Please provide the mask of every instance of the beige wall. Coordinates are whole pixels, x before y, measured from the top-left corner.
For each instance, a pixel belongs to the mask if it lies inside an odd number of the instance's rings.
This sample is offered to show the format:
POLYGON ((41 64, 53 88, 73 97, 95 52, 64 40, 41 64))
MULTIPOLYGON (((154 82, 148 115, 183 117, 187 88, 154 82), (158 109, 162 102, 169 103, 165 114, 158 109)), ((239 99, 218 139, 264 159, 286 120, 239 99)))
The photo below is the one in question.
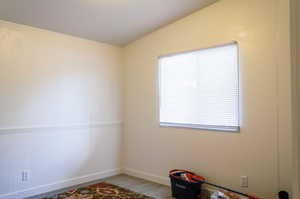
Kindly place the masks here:
POLYGON ((290 1, 282 0, 277 0, 277 12, 276 16, 278 21, 276 22, 277 30, 275 33, 277 45, 276 52, 277 70, 278 68, 277 75, 278 80, 277 83, 277 93, 278 97, 277 101, 278 121, 278 158, 279 166, 278 175, 279 173, 278 182, 278 186, 280 190, 287 190, 291 195, 292 191, 292 182, 293 156, 292 150, 293 150, 293 132, 292 97, 292 70, 291 47, 291 18, 290 1))
POLYGON ((292 191, 293 198, 300 198, 300 166, 299 162, 300 158, 299 153, 300 155, 299 138, 299 115, 300 111, 299 106, 300 100, 299 96, 300 90, 300 83, 299 78, 297 78, 300 74, 299 66, 300 60, 300 56, 299 52, 300 46, 300 42, 298 33, 300 32, 300 5, 297 0, 291 0, 291 6, 290 4, 291 10, 291 41, 292 69, 292 83, 293 83, 292 87, 293 91, 292 95, 293 115, 293 153, 293 175, 292 179, 293 187, 292 185, 293 193, 292 191))
POLYGON ((292 11, 292 29, 291 27, 292 33, 292 44, 293 66, 293 71, 294 91, 294 95, 293 97, 294 101, 293 106, 295 107, 294 114, 294 133, 293 142, 294 146, 293 151, 294 166, 293 185, 293 194, 298 196, 299 199, 300 197, 300 163, 299 165, 300 157, 300 152, 299 139, 300 141, 299 132, 299 124, 300 120, 299 116, 300 112, 300 96, 299 98, 300 90, 300 82, 298 76, 299 78, 300 72, 299 68, 300 60, 300 39, 299 35, 300 31, 300 4, 297 0, 293 0, 291 5, 292 11))
MULTIPOLYGON (((300 75, 300 68, 299 70, 300 62, 300 23, 300 5, 299 1, 296 1, 297 4, 296 9, 296 14, 297 12, 296 19, 296 28, 297 26, 296 35, 297 46, 296 49, 296 66, 298 73, 297 72, 298 79, 296 76, 296 78, 298 82, 298 109, 299 107, 298 116, 298 120, 299 118, 298 126, 300 122, 300 83, 299 77, 300 75)), ((298 196, 300 199, 300 192, 299 194, 300 186, 299 180, 300 182, 300 162, 299 164, 300 158, 300 145, 299 125, 297 130, 298 130, 296 135, 298 143, 297 141, 298 152, 296 155, 296 160, 298 160, 298 173, 296 173, 298 178, 297 182, 296 180, 296 185, 298 185, 298 190, 296 187, 296 189, 298 192, 298 196)))
POLYGON ((220 0, 219 2, 140 39, 125 48, 126 69, 125 116, 125 164, 127 173, 164 183, 168 183, 167 175, 169 170, 173 168, 181 168, 190 169, 208 178, 209 181, 225 185, 235 189, 255 194, 267 199, 275 198, 280 188, 290 191, 291 166, 291 79, 289 47, 289 6, 288 1, 280 0, 220 0), (233 41, 238 41, 240 46, 241 90, 241 133, 230 133, 198 130, 171 128, 160 128, 158 121, 157 87, 157 57, 161 55, 206 47, 233 41), (240 188, 239 184, 241 175, 249 175, 249 188, 240 188))
POLYGON ((122 70, 123 56, 121 48, 73 37, 16 24, 0 21, 0 90, 1 94, 0 107, 0 198, 6 199, 13 198, 19 199, 25 196, 33 195, 97 179, 120 172, 120 161, 122 106, 122 70), (20 179, 22 170, 30 170, 30 181, 22 183, 20 179))

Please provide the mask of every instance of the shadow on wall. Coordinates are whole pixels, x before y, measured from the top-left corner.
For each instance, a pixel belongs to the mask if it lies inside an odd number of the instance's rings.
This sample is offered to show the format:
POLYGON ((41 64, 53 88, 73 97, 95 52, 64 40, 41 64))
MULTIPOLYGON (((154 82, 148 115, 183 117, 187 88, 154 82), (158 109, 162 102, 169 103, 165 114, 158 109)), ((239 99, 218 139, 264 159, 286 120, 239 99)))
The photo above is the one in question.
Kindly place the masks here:
POLYGON ((74 183, 78 184, 87 180, 99 177, 109 171, 120 168, 121 129, 115 118, 119 117, 119 90, 118 63, 119 51, 115 48, 56 34, 42 31, 38 31, 18 25, 0 22, 0 64, 1 68, 0 77, 0 87, 1 95, 0 108, 1 112, 0 117, 0 199, 6 199, 11 196, 21 198, 22 194, 34 195, 42 192, 46 192, 52 189, 59 189, 74 183), (27 171, 29 175, 28 181, 22 181, 22 171, 27 171), (109 122, 102 126, 102 122, 109 122), (91 126, 90 123, 97 123, 91 126))

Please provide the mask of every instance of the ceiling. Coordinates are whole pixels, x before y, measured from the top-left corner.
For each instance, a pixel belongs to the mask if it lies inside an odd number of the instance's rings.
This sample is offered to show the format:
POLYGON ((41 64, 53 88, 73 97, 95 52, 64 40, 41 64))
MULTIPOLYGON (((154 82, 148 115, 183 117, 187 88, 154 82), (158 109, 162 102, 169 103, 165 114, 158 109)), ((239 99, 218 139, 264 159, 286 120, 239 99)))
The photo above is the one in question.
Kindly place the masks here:
POLYGON ((118 45, 125 45, 135 40, 144 35, 191 13, 217 1, 218 0, 0 0, 0 19, 13 22, 71 35, 106 43, 118 45))

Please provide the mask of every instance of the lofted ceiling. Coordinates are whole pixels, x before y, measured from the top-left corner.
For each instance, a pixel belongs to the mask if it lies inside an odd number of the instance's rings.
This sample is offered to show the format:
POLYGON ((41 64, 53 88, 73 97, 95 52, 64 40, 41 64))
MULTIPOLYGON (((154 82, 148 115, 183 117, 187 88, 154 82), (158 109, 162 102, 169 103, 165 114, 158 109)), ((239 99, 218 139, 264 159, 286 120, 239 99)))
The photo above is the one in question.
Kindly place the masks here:
POLYGON ((71 35, 106 43, 118 45, 125 45, 137 39, 143 35, 172 22, 191 13, 217 1, 218 0, 0 0, 0 19, 17 23, 31 26, 71 35))

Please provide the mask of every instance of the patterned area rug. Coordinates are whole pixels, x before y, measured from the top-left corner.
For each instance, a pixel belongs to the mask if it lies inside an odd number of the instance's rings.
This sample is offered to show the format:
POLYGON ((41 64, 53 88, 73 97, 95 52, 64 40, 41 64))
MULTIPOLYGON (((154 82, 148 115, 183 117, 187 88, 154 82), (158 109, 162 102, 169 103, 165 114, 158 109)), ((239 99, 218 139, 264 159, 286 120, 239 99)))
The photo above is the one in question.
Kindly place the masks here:
POLYGON ((115 185, 109 184, 104 182, 102 183, 96 184, 81 188, 71 190, 57 195, 56 197, 44 198, 42 199, 153 199, 153 198, 134 192, 115 185))

